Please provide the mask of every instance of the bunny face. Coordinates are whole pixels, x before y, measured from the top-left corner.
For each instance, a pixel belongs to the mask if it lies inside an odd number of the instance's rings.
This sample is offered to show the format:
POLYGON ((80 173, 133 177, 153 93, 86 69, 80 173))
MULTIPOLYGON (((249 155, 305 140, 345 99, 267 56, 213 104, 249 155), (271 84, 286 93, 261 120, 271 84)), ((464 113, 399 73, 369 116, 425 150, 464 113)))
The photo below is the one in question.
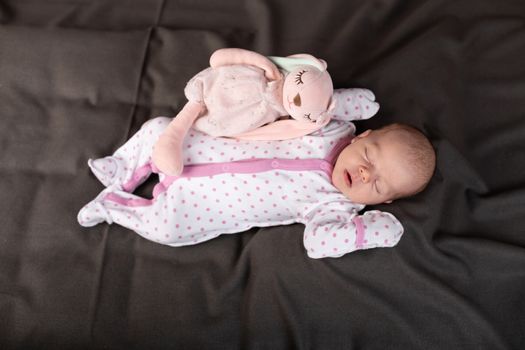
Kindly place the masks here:
POLYGON ((321 71, 316 67, 312 65, 301 65, 296 67, 286 75, 283 87, 283 106, 291 117, 299 121, 322 123, 329 117, 328 112, 331 106, 333 91, 332 79, 326 70, 321 71))

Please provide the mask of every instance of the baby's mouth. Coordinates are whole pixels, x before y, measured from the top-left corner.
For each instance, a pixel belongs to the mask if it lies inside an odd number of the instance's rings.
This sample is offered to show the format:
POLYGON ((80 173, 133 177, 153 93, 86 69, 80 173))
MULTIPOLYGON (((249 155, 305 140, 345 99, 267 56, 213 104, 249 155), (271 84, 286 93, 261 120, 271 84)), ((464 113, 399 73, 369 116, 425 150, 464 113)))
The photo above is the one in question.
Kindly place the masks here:
POLYGON ((344 180, 348 187, 352 187, 352 183, 353 183, 351 175, 346 169, 344 172, 344 180))

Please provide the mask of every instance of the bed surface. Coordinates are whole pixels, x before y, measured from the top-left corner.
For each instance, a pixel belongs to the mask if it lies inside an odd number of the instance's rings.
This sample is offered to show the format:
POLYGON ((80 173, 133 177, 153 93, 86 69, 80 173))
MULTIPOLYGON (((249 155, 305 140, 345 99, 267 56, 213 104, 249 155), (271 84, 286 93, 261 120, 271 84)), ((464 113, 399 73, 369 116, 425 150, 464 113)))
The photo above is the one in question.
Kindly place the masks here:
MULTIPOLYGON (((0 3, 0 311, 0 348, 5 349, 131 349, 525 349, 525 7, 522 1, 273 1, 269 0, 239 1, 138 1, 69 1, 5 0, 0 3), (172 248, 152 243, 119 226, 102 224, 89 229, 78 226, 76 212, 103 188, 90 172, 86 160, 111 154, 151 117, 175 115, 186 100, 182 92, 188 79, 206 66, 211 53, 219 47, 241 47, 274 56, 308 52, 326 60, 336 88, 363 87, 373 90, 382 107, 376 117, 356 124, 358 132, 396 121, 412 124, 428 133, 438 153, 437 171, 426 191, 412 198, 374 207, 392 212, 405 226, 405 234, 396 248, 361 251, 336 259, 310 260, 303 249, 301 224, 250 230, 242 234, 226 235, 197 246, 172 248)), ((138 191, 147 195, 153 184, 151 180, 138 191)))

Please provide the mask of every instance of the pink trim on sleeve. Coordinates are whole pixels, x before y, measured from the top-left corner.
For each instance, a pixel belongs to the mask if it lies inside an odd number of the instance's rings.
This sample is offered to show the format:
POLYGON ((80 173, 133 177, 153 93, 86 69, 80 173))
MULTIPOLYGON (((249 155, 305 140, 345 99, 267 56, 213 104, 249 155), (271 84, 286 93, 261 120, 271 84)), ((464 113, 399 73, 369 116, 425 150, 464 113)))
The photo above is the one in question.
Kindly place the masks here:
POLYGON ((355 245, 357 249, 362 249, 363 247, 364 242, 365 230, 362 218, 359 216, 355 216, 352 220, 356 227, 356 234, 355 245))

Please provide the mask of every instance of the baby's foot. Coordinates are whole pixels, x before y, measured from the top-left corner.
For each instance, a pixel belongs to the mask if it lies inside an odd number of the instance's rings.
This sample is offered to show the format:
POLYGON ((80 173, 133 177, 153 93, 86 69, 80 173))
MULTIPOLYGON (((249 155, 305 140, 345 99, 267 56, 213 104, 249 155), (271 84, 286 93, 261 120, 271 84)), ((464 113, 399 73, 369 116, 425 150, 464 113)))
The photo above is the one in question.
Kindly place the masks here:
POLYGON ((84 227, 91 227, 103 222, 107 222, 110 225, 113 221, 108 211, 104 205, 104 199, 107 194, 115 190, 116 189, 112 187, 104 190, 93 200, 87 204, 80 210, 78 214, 77 219, 80 225, 84 227))
POLYGON ((93 173, 97 178, 104 186, 108 187, 112 185, 116 185, 119 181, 120 171, 121 167, 120 162, 121 161, 109 155, 108 157, 96 159, 95 160, 89 159, 88 164, 90 168, 93 173))

